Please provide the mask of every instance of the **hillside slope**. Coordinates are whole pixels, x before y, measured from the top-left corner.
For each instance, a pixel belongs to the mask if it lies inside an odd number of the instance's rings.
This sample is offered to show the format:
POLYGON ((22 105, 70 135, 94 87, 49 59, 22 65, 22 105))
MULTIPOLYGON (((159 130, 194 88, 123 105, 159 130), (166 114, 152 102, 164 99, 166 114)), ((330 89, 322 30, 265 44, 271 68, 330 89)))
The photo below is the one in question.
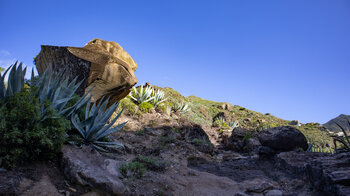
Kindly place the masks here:
POLYGON ((170 118, 184 118, 192 123, 213 128, 219 132, 223 132, 226 130, 230 131, 237 126, 246 130, 257 131, 273 127, 282 126, 295 126, 306 136, 309 142, 314 144, 317 146, 333 145, 331 137, 327 133, 326 128, 318 123, 310 123, 293 125, 292 121, 282 119, 274 116, 269 113, 264 114, 236 105, 232 105, 231 103, 210 101, 194 96, 185 97, 175 90, 168 87, 163 88, 152 85, 154 89, 163 91, 167 100, 155 108, 143 108, 134 103, 130 97, 127 97, 120 101, 121 105, 125 107, 125 113, 126 115, 140 118, 145 113, 150 113, 154 112, 159 113, 170 118), (174 106, 181 104, 179 103, 188 104, 189 111, 183 113, 179 112, 174 112, 174 106))
POLYGON ((330 130, 330 131, 335 132, 340 132, 342 131, 340 127, 335 123, 337 123, 346 130, 349 130, 350 128, 350 124, 347 122, 350 121, 350 115, 346 115, 342 114, 337 117, 331 120, 324 124, 322 124, 330 130))

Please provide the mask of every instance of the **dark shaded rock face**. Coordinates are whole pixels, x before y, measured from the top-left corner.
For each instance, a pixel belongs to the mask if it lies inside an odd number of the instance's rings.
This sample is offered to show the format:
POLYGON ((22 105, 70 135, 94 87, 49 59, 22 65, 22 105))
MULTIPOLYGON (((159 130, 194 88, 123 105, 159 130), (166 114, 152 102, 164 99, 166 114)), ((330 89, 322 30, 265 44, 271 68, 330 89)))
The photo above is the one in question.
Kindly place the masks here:
POLYGON ((201 126, 197 124, 190 124, 186 126, 184 126, 180 129, 185 133, 185 137, 186 141, 191 142, 194 140, 192 139, 199 139, 204 140, 209 142, 209 138, 208 136, 201 126))
POLYGON ((261 145, 257 137, 255 132, 253 132, 240 128, 235 128, 232 132, 231 136, 229 137, 227 142, 225 145, 226 150, 232 150, 238 152, 250 153, 255 154, 257 153, 260 146, 261 145))
POLYGON ((264 130, 259 132, 258 136, 259 140, 262 145, 273 149, 274 150, 281 152, 290 151, 294 150, 297 148, 302 148, 303 150, 307 150, 308 146, 307 141, 304 135, 297 129, 293 127, 285 126, 281 127, 276 127, 264 130))
POLYGON ((349 196, 350 194, 350 153, 341 153, 336 155, 324 157, 314 160, 306 166, 306 171, 311 182, 314 186, 321 190, 330 194, 330 195, 349 196))
POLYGON ((84 89, 88 86, 88 82, 87 78, 89 77, 91 62, 79 58, 75 56, 68 51, 67 47, 50 46, 42 45, 40 53, 35 60, 37 69, 40 76, 44 72, 49 65, 53 67, 58 73, 64 69, 65 69, 66 78, 67 76, 70 82, 77 76, 77 81, 84 81, 80 87, 78 88, 77 92, 81 97, 84 93, 84 89))
POLYGON ((122 163, 112 159, 106 159, 96 152, 91 152, 88 146, 82 149, 72 146, 65 146, 62 150, 63 155, 62 160, 63 171, 65 176, 73 182, 84 186, 88 186, 113 195, 124 195, 129 191, 120 179, 121 175, 119 171, 119 167, 122 163))
POLYGON ((281 152, 276 157, 276 162, 275 166, 283 170, 292 174, 297 174, 302 178, 306 178, 313 186, 317 190, 323 193, 323 195, 340 196, 350 196, 350 153, 341 153, 333 155, 326 153, 300 152, 281 152))

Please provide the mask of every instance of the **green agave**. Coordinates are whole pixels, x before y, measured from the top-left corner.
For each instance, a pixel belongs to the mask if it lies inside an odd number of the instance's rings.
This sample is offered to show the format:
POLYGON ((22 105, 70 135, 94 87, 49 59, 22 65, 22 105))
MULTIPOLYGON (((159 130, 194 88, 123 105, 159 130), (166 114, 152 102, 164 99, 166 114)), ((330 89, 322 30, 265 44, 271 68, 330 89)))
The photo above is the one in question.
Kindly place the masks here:
POLYGON ((101 141, 102 139, 110 134, 115 132, 121 129, 127 122, 118 125, 112 128, 113 125, 120 116, 124 109, 112 120, 110 124, 107 124, 108 121, 118 107, 119 103, 115 103, 107 109, 106 109, 109 99, 103 101, 103 97, 98 103, 95 102, 91 108, 90 97, 87 106, 85 110, 85 119, 81 120, 77 114, 73 114, 71 117, 71 120, 74 126, 78 131, 85 144, 92 145, 96 149, 102 151, 108 151, 105 149, 111 148, 122 147, 123 145, 117 142, 111 142, 101 141))
POLYGON ((155 98, 153 96, 152 98, 153 91, 152 87, 149 86, 144 89, 143 88, 142 84, 141 87, 138 89, 137 90, 134 86, 133 89, 133 90, 129 95, 137 104, 141 104, 143 102, 148 102, 155 98))
POLYGON ((233 122, 229 122, 229 126, 233 129, 239 127, 239 122, 237 121, 231 121, 233 122))
POLYGON ((163 97, 165 97, 165 93, 162 91, 158 89, 158 90, 153 92, 153 97, 152 102, 154 105, 155 106, 156 106, 165 101, 166 100, 168 99, 163 97))
POLYGON ((18 63, 20 64, 17 66, 18 62, 17 62, 13 65, 12 65, 7 69, 6 70, 2 76, 0 73, 0 99, 6 99, 6 97, 12 96, 16 93, 21 91, 23 89, 25 81, 24 79, 25 77, 26 69, 25 67, 22 71, 22 63, 18 63), (6 89, 5 84, 4 80, 6 75, 10 69, 7 86, 7 88, 6 89))
MULTIPOLYGON (((344 135, 345 136, 341 136, 333 137, 333 141, 335 146, 335 150, 337 150, 336 142, 338 141, 338 142, 342 143, 347 151, 350 151, 350 139, 346 132, 344 128, 336 122, 335 123, 342 131, 344 135)), ((347 121, 350 127, 350 122, 348 119, 347 121)))
MULTIPOLYGON (((30 82, 32 87, 36 88, 31 88, 39 99, 40 101, 42 113, 45 114, 47 108, 46 101, 49 101, 51 107, 57 111, 59 115, 62 115, 66 117, 70 117, 73 113, 84 105, 89 100, 85 97, 90 93, 87 93, 74 105, 70 107, 66 108, 66 104, 72 99, 74 94, 79 87, 83 81, 76 83, 77 77, 70 82, 68 82, 68 77, 65 78, 64 75, 65 70, 60 71, 57 75, 49 66, 45 71, 39 78, 38 80, 35 80, 34 75, 34 68, 32 71, 31 81, 30 82)), ((42 120, 45 120, 48 116, 44 115, 42 120)))
POLYGON ((187 104, 185 104, 182 102, 178 103, 177 103, 173 106, 173 110, 176 112, 181 113, 185 113, 189 111, 190 109, 189 110, 189 105, 187 104))

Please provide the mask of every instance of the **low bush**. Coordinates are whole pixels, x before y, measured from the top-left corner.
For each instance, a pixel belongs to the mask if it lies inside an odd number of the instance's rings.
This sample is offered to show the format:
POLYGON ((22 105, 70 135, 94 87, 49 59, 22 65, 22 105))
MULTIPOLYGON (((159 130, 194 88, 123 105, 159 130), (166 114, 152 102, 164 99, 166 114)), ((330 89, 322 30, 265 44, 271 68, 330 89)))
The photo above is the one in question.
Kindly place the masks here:
POLYGON ((14 167, 28 161, 35 160, 52 159, 59 152, 65 141, 66 128, 69 128, 69 121, 59 116, 55 110, 50 107, 48 102, 46 114, 49 118, 42 120, 42 114, 40 110, 41 107, 39 99, 34 96, 30 91, 23 89, 22 91, 10 97, 4 102, 0 103, 0 165, 6 167, 14 167))
POLYGON ((150 170, 157 171, 163 171, 169 166, 169 162, 168 161, 160 160, 156 158, 149 157, 143 156, 138 156, 132 161, 143 163, 146 168, 150 170))
POLYGON ((121 173, 124 177, 133 179, 134 178, 140 178, 144 175, 147 170, 144 164, 139 162, 129 162, 131 163, 123 164, 119 167, 119 169, 121 173))
POLYGON ((150 111, 154 106, 151 104, 147 102, 143 102, 138 105, 139 109, 143 112, 147 112, 146 113, 150 112, 150 111))
POLYGON ((196 138, 192 140, 192 143, 195 145, 213 145, 209 142, 211 141, 208 141, 201 139, 196 138))

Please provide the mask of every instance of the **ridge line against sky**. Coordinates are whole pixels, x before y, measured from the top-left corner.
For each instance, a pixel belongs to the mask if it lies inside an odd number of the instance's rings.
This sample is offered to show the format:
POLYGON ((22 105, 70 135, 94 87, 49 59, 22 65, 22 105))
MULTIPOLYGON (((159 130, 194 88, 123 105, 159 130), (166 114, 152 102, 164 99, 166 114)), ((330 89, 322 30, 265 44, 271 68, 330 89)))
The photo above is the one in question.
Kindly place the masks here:
POLYGON ((98 38, 119 43, 139 65, 136 74, 140 84, 146 82, 159 86, 172 88, 186 96, 193 95, 210 100, 230 103, 263 113, 269 113, 287 120, 299 119, 302 123, 313 122, 324 123, 340 114, 350 114, 350 19, 350 1, 311 0, 309 1, 295 0, 278 1, 274 0, 262 1, 109 1, 38 1, 0 0, 0 25, 2 29, 0 39, 0 67, 7 66, 17 58, 29 67, 33 67, 33 57, 39 53, 41 45, 49 45, 82 47, 93 38, 98 38))

